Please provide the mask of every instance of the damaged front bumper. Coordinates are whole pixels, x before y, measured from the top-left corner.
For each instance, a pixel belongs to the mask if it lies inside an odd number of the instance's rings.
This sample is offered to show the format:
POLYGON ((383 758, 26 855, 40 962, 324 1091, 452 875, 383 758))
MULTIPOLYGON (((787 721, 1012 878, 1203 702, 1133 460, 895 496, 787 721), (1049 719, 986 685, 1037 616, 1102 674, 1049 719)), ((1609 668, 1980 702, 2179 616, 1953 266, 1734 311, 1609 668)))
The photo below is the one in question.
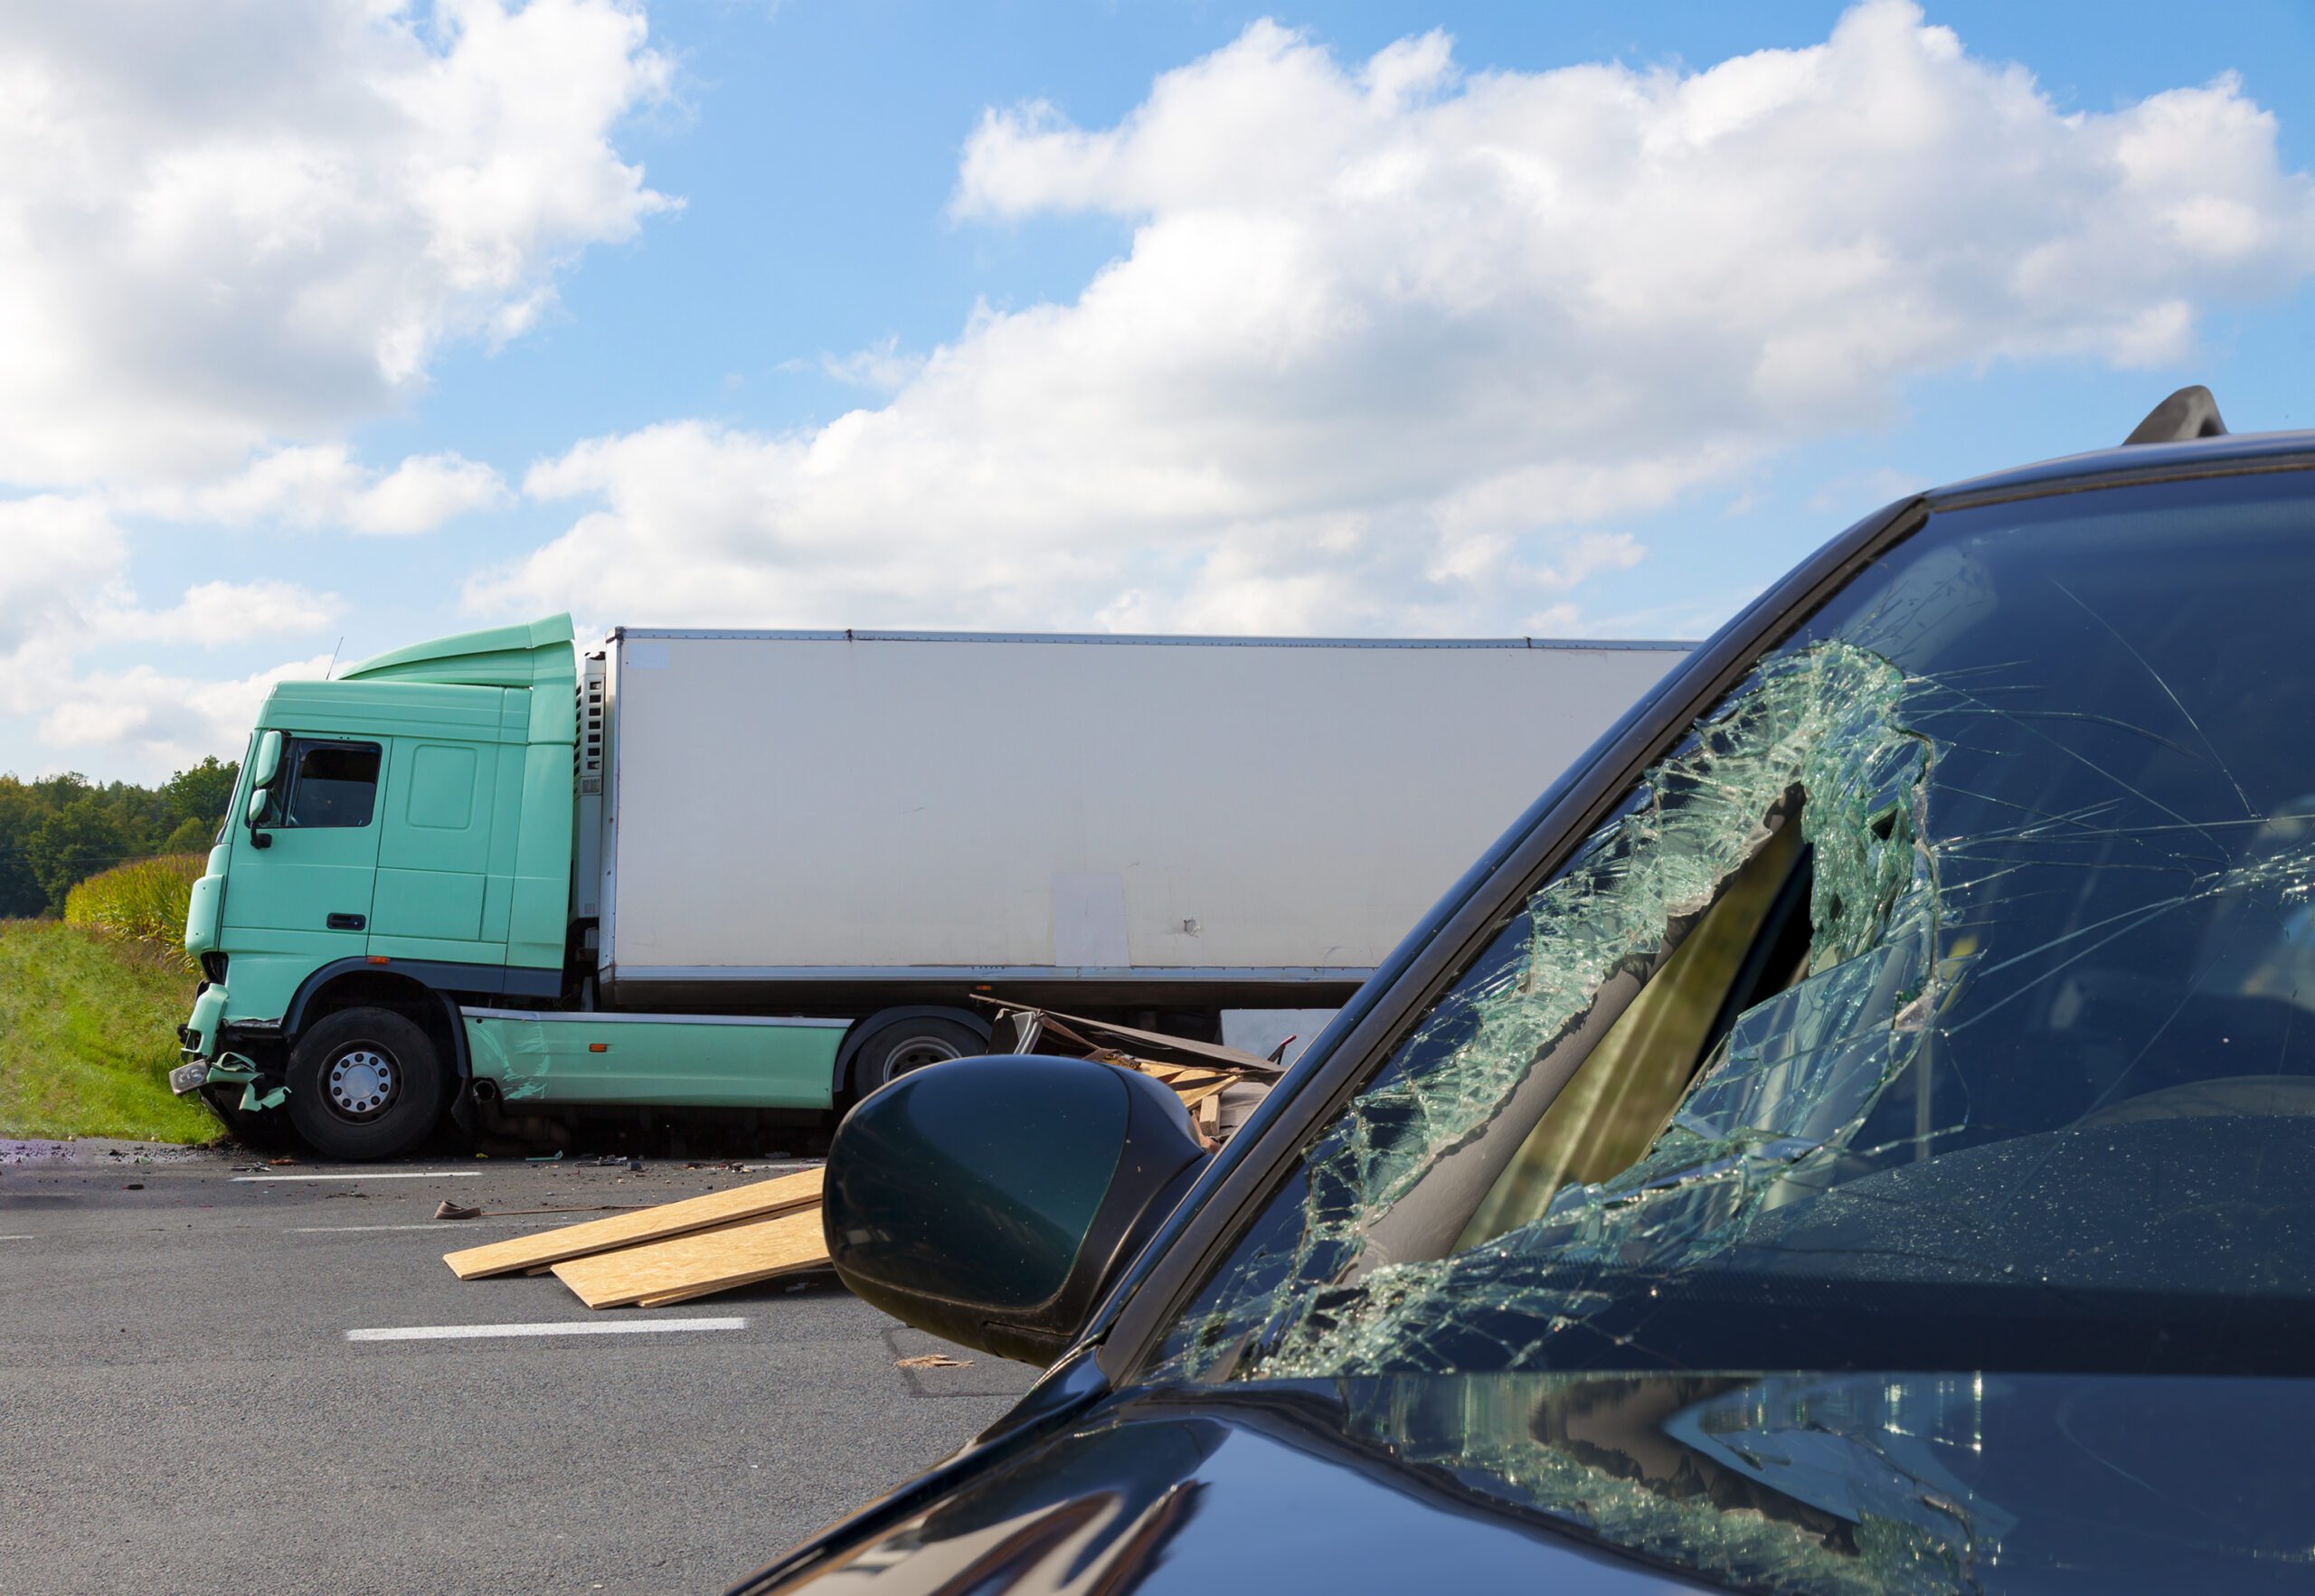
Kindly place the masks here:
MULTIPOLYGON (((199 985, 188 1021, 177 1028, 181 1058, 186 1065, 215 1060, 218 1056, 227 992, 223 982, 204 980, 199 985)), ((199 1072, 183 1067, 171 1072, 172 1090, 182 1095, 198 1088, 203 1078, 199 1072)))
POLYGON ((247 1114, 278 1107, 287 1099, 287 1086, 277 1085, 269 1091, 260 1091, 260 1071, 255 1062, 241 1054, 228 1052, 214 1061, 194 1059, 169 1072, 170 1090, 180 1096, 200 1094, 213 1105, 219 1102, 218 1097, 205 1089, 240 1084, 242 1088, 237 1109, 247 1114))
POLYGON ((221 1094, 238 1083, 241 1088, 238 1107, 241 1112, 251 1113, 278 1107, 287 1097, 286 1086, 277 1084, 270 1090, 260 1090, 260 1068, 251 1058, 220 1047, 227 992, 222 982, 203 981, 198 988, 190 1019, 178 1028, 182 1063, 168 1073, 169 1089, 178 1096, 200 1095, 213 1107, 222 1108, 221 1094))

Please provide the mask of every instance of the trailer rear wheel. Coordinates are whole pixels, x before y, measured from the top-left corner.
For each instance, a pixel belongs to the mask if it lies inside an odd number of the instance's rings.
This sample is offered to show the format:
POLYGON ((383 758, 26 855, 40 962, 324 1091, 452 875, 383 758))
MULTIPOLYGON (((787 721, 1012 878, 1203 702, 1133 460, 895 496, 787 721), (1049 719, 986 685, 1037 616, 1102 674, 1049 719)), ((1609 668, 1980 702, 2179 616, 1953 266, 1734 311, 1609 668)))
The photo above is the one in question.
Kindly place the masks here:
POLYGON ((444 1105, 443 1072, 433 1044, 418 1024, 391 1009, 358 1006, 328 1015, 308 1030, 291 1053, 287 1076, 289 1119, 307 1143, 325 1157, 357 1161, 387 1158, 411 1149, 432 1129, 444 1105))
POLYGON ((894 1021, 867 1038, 855 1058, 852 1073, 857 1097, 864 1097, 910 1071, 962 1057, 976 1056, 987 1052, 987 1041, 968 1025, 932 1015, 894 1021))

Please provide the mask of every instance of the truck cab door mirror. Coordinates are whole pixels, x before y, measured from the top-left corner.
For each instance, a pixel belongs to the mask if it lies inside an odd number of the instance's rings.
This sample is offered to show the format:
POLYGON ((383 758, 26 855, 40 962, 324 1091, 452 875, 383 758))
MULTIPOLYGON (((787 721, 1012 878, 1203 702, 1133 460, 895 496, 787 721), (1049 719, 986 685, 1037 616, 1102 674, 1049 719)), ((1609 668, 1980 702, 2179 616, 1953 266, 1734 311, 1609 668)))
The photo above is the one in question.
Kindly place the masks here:
POLYGON ((274 784, 279 775, 284 740, 279 731, 267 731, 261 734, 253 758, 251 789, 252 796, 263 792, 274 784))
POLYGON ((251 836, 252 846, 262 849, 270 845, 271 839, 262 828, 270 808, 272 795, 269 788, 260 786, 250 790, 245 807, 245 820, 251 836))
POLYGON ((1044 1365, 1067 1348, 1117 1275, 1189 1185, 1207 1157, 1176 1095, 1151 1077, 1110 1064, 1047 1056, 1014 1055, 966 1058, 912 1071, 865 1099, 842 1121, 828 1153, 822 1209, 826 1238, 837 1273, 854 1294, 919 1328, 1001 1356, 1044 1365))

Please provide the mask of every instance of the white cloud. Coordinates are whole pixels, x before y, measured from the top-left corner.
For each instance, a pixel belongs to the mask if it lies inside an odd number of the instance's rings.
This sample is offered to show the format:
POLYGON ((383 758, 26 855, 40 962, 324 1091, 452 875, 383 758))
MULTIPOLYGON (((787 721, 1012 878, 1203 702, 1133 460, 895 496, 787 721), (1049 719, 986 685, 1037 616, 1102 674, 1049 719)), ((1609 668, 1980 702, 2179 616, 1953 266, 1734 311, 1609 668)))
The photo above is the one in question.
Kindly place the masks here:
POLYGON ((151 779, 208 753, 238 748, 266 687, 284 675, 320 675, 327 656, 235 681, 203 681, 151 668, 86 671, 82 662, 100 650, 161 643, 244 645, 255 638, 310 636, 332 623, 343 607, 338 598, 275 581, 198 583, 173 605, 157 609, 139 605, 128 581, 131 543, 98 498, 43 494, 0 503, 0 714, 31 717, 41 742, 60 751, 61 764, 96 753, 110 770, 127 764, 136 775, 151 779))
POLYGON ((343 444, 291 446, 269 451, 233 476, 198 486, 132 490, 118 496, 121 507, 175 519, 240 524, 273 521, 303 527, 341 527, 373 535, 428 532, 456 515, 504 504, 512 496, 495 469, 449 452, 408 458, 389 473, 360 465, 343 444))
POLYGON ((1442 35, 1404 41, 1355 66, 1272 24, 1160 80, 1118 127, 1084 131, 1044 104, 989 113, 967 145, 952 210, 969 222, 1093 210, 1130 221, 1133 244, 1068 304, 978 313, 954 341, 903 369, 874 348, 843 369, 895 384, 890 401, 789 437, 683 420, 583 443, 529 473, 534 497, 592 501, 562 538, 469 588, 480 611, 572 607, 642 620, 1469 630, 1583 624, 1571 592, 1644 552, 1616 523, 1741 472, 1794 439, 1888 418, 1906 377, 1997 361, 2085 357, 2124 366, 2173 361, 2191 348, 2199 307, 2288 291, 2315 268, 2310 181, 2279 165, 2273 121, 2226 78, 2094 115, 2061 111, 2021 69, 1980 61, 1902 0, 1866 0, 1811 49, 1758 52, 1695 73, 1603 65, 1461 76, 1442 35))
MULTIPOLYGON (((195 480, 231 470, 270 440, 325 440, 420 390, 431 354, 447 339, 514 336, 551 304, 556 271, 587 244, 630 237, 645 216, 669 204, 609 142, 621 118, 668 93, 670 62, 647 47, 643 14, 623 0, 247 0, 227 6, 77 0, 0 9, 0 478, 29 486, 195 480)), ((439 482, 381 486, 379 531, 422 519, 439 482)))
POLYGON ((211 754, 237 752, 246 740, 268 690, 279 680, 319 679, 331 662, 327 654, 282 664, 238 680, 213 681, 172 675, 145 666, 71 678, 38 720, 41 742, 60 750, 100 750, 131 775, 149 780, 211 754))

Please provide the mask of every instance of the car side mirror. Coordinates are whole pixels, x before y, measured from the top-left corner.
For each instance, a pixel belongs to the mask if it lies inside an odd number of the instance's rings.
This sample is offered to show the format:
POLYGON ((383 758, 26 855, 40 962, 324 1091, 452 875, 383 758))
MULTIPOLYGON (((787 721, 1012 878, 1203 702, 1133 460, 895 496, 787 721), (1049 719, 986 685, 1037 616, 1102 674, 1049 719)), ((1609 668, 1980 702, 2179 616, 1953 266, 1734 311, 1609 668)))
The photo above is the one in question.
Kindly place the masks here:
POLYGON ((266 790, 273 785, 279 773, 284 740, 279 731, 267 731, 261 734, 253 758, 251 790, 253 794, 266 790))
POLYGON ((1106 1063, 1038 1054, 959 1058, 908 1072, 864 1100, 843 1119, 827 1154, 823 1202, 825 1237, 838 1276, 857 1297, 919 1328, 1004 1357, 1045 1365, 1067 1348, 1117 1275, 1178 1200, 1208 1158, 1177 1096, 1150 1076, 1106 1063))

